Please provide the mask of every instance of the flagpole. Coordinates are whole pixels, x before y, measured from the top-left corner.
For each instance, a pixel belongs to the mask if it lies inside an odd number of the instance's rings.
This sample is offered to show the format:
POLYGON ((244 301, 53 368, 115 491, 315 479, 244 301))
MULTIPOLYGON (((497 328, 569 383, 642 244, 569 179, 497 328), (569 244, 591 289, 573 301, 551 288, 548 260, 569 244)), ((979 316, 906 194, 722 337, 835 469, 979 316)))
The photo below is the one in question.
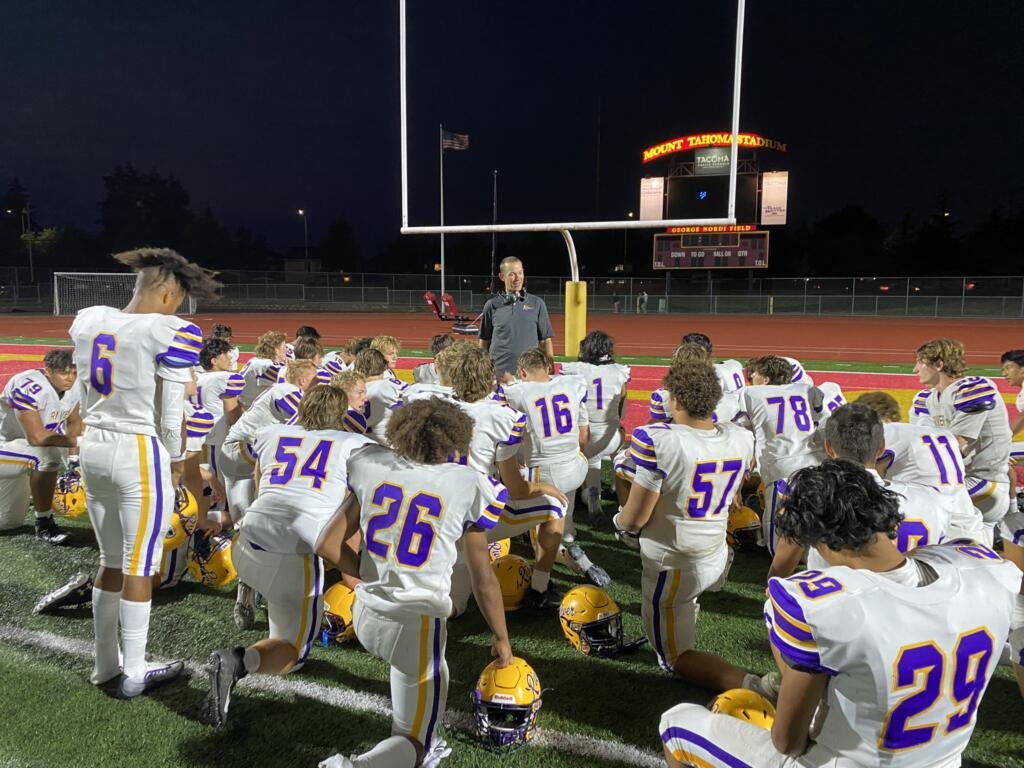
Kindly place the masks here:
MULTIPOLYGON (((440 225, 444 227, 444 189, 443 136, 443 124, 439 124, 439 154, 440 176, 440 225)), ((441 306, 444 307, 445 279, 445 236, 442 231, 440 238, 441 292, 441 306)))
MULTIPOLYGON (((489 285, 493 291, 496 275, 496 231, 492 231, 491 258, 489 285)), ((497 224, 497 203, 498 181, 498 171, 496 168, 493 172, 493 192, 492 215, 492 224, 497 224)))

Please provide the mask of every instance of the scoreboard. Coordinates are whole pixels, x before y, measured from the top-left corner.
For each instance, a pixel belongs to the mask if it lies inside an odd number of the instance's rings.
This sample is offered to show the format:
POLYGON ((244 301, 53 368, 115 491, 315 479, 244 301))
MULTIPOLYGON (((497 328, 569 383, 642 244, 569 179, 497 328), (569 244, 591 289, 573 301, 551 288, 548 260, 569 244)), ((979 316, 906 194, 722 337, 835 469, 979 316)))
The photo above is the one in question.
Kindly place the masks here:
POLYGON ((743 269, 768 268, 768 231, 755 229, 753 225, 735 225, 733 226, 705 227, 698 226, 674 228, 665 233, 656 233, 653 238, 653 268, 658 269, 715 269, 738 268, 743 269))

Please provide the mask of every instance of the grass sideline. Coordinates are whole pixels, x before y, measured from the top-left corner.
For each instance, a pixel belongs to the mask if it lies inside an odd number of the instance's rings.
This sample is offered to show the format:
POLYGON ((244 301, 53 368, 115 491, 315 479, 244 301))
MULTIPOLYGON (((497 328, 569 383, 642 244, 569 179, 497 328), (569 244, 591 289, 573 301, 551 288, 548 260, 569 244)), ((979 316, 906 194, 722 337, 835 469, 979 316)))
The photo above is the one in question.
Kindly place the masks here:
MULTIPOLYGON (((37 768, 60 765, 118 767, 138 766, 140 751, 150 767, 204 766, 307 767, 335 751, 360 751, 389 734, 389 719, 379 706, 346 707, 346 701, 369 697, 378 702, 388 698, 388 667, 354 645, 315 648, 303 672, 280 680, 279 688, 242 684, 232 702, 230 726, 221 732, 198 723, 197 714, 207 684, 202 674, 131 702, 123 702, 88 684, 91 613, 87 608, 55 616, 32 616, 34 600, 77 570, 94 571, 98 559, 88 521, 84 517, 66 521, 73 535, 70 546, 54 549, 35 540, 28 527, 0 534, 0 638, 6 630, 49 633, 66 639, 67 647, 45 647, 9 636, 0 641, 0 689, 5 692, 0 712, 6 727, 0 730, 0 764, 37 768)), ((489 635, 478 611, 449 624, 448 661, 451 673, 448 707, 460 727, 447 729, 446 737, 455 750, 444 766, 548 768, 657 764, 659 713, 680 701, 706 703, 711 696, 661 672, 649 647, 618 661, 588 658, 575 653, 564 639, 555 613, 541 618, 518 612, 508 615, 514 650, 533 664, 546 691, 539 722, 546 738, 514 756, 497 756, 477 746, 465 729, 477 674, 489 660, 489 635), (617 758, 618 744, 640 749, 617 758)), ((183 658, 200 667, 212 649, 254 642, 266 631, 266 617, 261 612, 256 631, 238 632, 231 619, 233 587, 217 591, 185 580, 175 591, 156 595, 149 650, 163 658, 183 658)), ((762 617, 764 575, 770 562, 763 549, 739 553, 724 591, 703 596, 697 644, 752 670, 765 671, 771 663, 762 617)), ((1010 668, 999 667, 979 710, 978 725, 964 761, 964 766, 1024 766, 1024 709, 1010 668)), ((626 634, 641 637, 638 555, 622 548, 606 530, 580 524, 580 537, 589 554, 615 578, 610 592, 624 612, 626 634)), ((559 568, 554 580, 563 591, 578 583, 578 579, 559 568)))

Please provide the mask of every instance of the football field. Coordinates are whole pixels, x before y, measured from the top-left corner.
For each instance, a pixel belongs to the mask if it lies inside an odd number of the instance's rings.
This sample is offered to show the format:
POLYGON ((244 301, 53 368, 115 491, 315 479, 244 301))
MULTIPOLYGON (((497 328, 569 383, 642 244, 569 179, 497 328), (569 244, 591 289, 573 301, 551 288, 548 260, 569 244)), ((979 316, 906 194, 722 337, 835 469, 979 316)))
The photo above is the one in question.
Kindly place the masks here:
MULTIPOLYGON (((303 671, 287 677, 250 676, 236 687, 227 728, 216 730, 199 722, 198 716, 207 685, 202 666, 212 649, 249 644, 266 635, 266 614, 260 611, 254 631, 237 631, 230 615, 235 588, 212 589, 186 579, 176 588, 155 595, 149 649, 157 658, 185 658, 190 675, 131 702, 117 700, 113 689, 90 686, 92 625, 89 608, 48 616, 32 616, 34 601, 78 570, 94 573, 98 556, 87 517, 60 520, 73 533, 69 546, 54 548, 37 541, 28 526, 0 536, 0 766, 135 767, 179 766, 307 768, 333 752, 358 753, 390 734, 388 666, 353 644, 316 646, 303 671)), ((556 612, 543 617, 516 611, 507 617, 514 651, 534 666, 545 690, 536 743, 511 755, 493 754, 479 747, 473 739, 470 697, 480 670, 489 662, 489 634, 479 613, 474 610, 449 625, 447 657, 451 678, 444 735, 454 750, 443 766, 545 766, 662 766, 657 728, 661 712, 681 701, 707 703, 711 694, 688 686, 661 671, 649 646, 617 660, 584 657, 563 639, 556 612)), ((768 558, 765 549, 739 551, 724 590, 702 596, 697 646, 761 674, 772 665, 762 613, 768 558)), ((1024 709, 1011 668, 999 666, 978 712, 978 722, 963 764, 970 766, 1024 766, 1024 709)), ((590 556, 615 579, 609 591, 623 611, 626 635, 640 637, 640 557, 615 542, 607 523, 593 529, 582 520, 579 538, 590 556)), ((903 400, 917 387, 905 368, 860 363, 846 367, 806 362, 816 379, 849 377, 846 392, 886 387, 903 400)), ((657 386, 663 368, 653 359, 636 359, 629 419, 641 423, 646 392, 657 386)), ((0 347, 0 385, 14 371, 31 367, 51 340, 42 338, 33 345, 0 347)), ((562 591, 582 582, 560 566, 553 579, 562 591)), ((606 515, 615 510, 613 501, 604 500, 606 515)), ((402 360, 405 377, 415 360, 402 360)))

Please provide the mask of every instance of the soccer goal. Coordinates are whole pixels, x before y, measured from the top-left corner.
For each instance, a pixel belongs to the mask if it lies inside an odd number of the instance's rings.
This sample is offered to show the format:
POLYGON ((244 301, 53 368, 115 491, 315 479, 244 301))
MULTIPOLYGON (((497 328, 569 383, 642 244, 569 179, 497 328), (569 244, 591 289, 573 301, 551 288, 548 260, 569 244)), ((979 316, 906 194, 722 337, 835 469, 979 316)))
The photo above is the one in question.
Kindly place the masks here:
MULTIPOLYGON (((136 281, 136 274, 131 272, 107 273, 83 272, 55 272, 53 294, 54 315, 61 316, 75 315, 80 310, 90 306, 103 305, 122 308, 128 304, 132 297, 136 281)), ((189 297, 177 308, 177 314, 186 315, 194 314, 196 310, 196 300, 189 297)))

